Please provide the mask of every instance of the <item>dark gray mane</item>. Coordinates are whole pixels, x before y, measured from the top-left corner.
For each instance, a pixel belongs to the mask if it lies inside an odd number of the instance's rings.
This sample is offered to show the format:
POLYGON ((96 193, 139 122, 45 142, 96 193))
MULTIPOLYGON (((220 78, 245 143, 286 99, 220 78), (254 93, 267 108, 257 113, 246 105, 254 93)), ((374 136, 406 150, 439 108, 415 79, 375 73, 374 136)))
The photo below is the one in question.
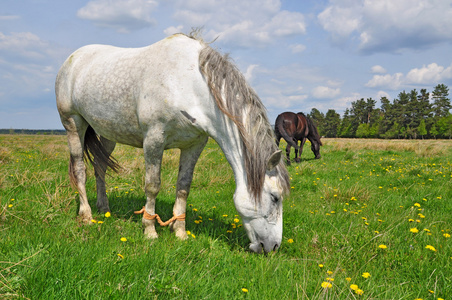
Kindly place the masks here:
MULTIPOLYGON (((253 89, 248 85, 243 75, 238 69, 229 59, 227 55, 222 55, 206 44, 203 50, 201 50, 199 58, 200 69, 205 76, 208 84, 219 108, 224 113, 235 123, 240 133, 243 146, 243 152, 249 192, 259 201, 261 197, 266 170, 266 163, 271 154, 278 150, 274 140, 274 134, 267 117, 266 110, 260 99, 253 89)), ((289 193, 289 175, 282 161, 277 168, 277 173, 284 192, 289 193)))

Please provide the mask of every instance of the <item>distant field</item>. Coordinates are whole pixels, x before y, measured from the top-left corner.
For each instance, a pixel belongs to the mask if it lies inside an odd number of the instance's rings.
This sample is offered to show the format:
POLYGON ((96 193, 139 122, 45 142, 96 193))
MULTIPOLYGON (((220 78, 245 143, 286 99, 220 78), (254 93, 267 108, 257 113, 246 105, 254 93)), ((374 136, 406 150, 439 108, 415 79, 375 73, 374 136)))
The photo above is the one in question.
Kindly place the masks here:
MULTIPOLYGON (((144 161, 141 150, 119 145, 114 154, 122 166, 122 171, 107 178, 112 217, 94 213, 95 223, 84 225, 77 220, 78 195, 70 185, 67 174, 68 154, 65 136, 0 135, 0 299, 328 299, 451 299, 452 288, 452 140, 409 141, 393 140, 323 139, 322 158, 316 161, 308 143, 305 147, 301 163, 288 166, 291 177, 291 195, 284 200, 284 229, 282 246, 278 252, 263 256, 247 252, 249 242, 233 205, 232 198, 235 187, 232 171, 216 143, 210 140, 197 165, 187 209, 187 227, 191 237, 185 241, 178 241, 167 228, 158 227, 159 239, 151 241, 143 238, 140 217, 132 213, 144 205, 144 161)), ((165 152, 162 176, 162 188, 157 201, 157 213, 165 220, 171 217, 178 165, 178 149, 165 152)), ((93 170, 89 166, 88 195, 94 212, 96 197, 93 170)))

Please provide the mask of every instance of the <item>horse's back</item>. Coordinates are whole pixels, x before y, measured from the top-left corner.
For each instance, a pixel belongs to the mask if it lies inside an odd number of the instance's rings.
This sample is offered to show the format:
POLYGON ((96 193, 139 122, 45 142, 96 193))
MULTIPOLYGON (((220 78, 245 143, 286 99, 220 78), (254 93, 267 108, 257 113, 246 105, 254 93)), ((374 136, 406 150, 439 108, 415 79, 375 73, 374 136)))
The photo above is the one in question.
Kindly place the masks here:
MULTIPOLYGON (((88 45, 77 50, 65 61, 58 74, 56 82, 57 105, 61 116, 79 115, 100 134, 110 139, 135 146, 141 146, 147 128, 154 125, 165 126, 156 122, 163 119, 169 122, 176 119, 175 112, 185 111, 196 105, 190 101, 197 101, 191 96, 197 92, 192 89, 201 89, 203 81, 198 62, 199 52, 203 46, 201 42, 183 35, 175 35, 144 48, 124 48, 102 45, 88 45), (180 100, 185 97, 185 102, 180 100)), ((207 86, 200 92, 206 94, 207 86)))

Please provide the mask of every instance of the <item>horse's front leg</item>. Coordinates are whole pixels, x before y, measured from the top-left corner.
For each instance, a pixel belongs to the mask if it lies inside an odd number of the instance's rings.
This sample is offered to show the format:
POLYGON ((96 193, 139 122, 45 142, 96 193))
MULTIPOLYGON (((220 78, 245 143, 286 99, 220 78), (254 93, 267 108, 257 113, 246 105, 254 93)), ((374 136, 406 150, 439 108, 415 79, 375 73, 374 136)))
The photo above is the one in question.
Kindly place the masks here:
MULTIPOLYGON (((160 191, 161 181, 160 177, 161 165, 164 147, 153 139, 151 142, 148 138, 143 145, 144 150, 146 174, 145 175, 145 187, 146 203, 145 208, 147 215, 154 216, 155 214, 155 204, 157 195, 160 191)), ((155 229, 155 223, 156 219, 149 219, 145 218, 146 214, 143 214, 142 222, 144 227, 144 233, 147 238, 157 238, 158 235, 155 229)))
MULTIPOLYGON (((303 148, 299 149, 298 150, 295 146, 295 158, 294 158, 296 163, 299 163, 300 161, 300 157, 302 149, 303 148)), ((298 144, 298 140, 294 139, 295 144, 299 145, 298 144)))
POLYGON ((300 144, 299 155, 297 159, 296 157, 297 162, 299 163, 301 160, 301 155, 303 151, 303 147, 306 141, 306 138, 302 138, 300 144))
MULTIPOLYGON (((199 143, 189 148, 181 149, 178 178, 177 183, 176 199, 172 214, 177 217, 186 214, 186 204, 190 189, 191 183, 192 182, 194 169, 199 157, 207 142, 207 137, 201 137, 199 143)), ((176 236, 181 239, 186 239, 187 235, 185 227, 186 224, 185 219, 177 219, 170 225, 176 236)))

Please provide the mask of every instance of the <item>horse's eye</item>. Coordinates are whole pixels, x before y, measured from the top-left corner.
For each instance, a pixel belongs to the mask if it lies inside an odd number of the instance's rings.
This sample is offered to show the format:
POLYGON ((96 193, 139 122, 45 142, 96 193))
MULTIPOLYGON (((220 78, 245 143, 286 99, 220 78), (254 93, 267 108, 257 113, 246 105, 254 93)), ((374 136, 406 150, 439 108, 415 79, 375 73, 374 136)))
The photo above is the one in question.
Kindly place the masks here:
POLYGON ((272 202, 277 203, 278 203, 279 199, 279 197, 278 197, 273 194, 271 194, 271 198, 272 202))

